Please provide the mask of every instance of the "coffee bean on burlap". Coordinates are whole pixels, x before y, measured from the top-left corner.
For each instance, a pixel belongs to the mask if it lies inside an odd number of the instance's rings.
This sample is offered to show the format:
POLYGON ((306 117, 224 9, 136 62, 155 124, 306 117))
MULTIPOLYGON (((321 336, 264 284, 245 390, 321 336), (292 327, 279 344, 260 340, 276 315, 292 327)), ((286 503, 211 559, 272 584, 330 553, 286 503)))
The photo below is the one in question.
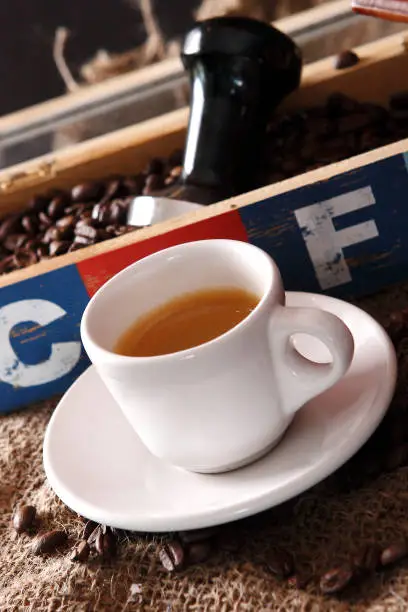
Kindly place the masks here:
POLYGON ((320 590, 325 594, 334 594, 339 593, 352 583, 355 577, 354 571, 350 565, 344 565, 334 568, 326 572, 320 579, 320 590))
POLYGON ((183 547, 180 542, 174 540, 168 542, 161 546, 158 553, 160 561, 163 567, 168 571, 172 572, 180 569, 184 566, 185 558, 185 552, 183 547))
POLYGON ((294 560, 291 554, 283 549, 279 548, 274 548, 268 551, 267 559, 265 564, 268 571, 269 571, 279 578, 287 578, 294 573, 294 560))
POLYGON ((83 540, 88 540, 88 539, 98 526, 98 524, 92 520, 88 520, 85 525, 83 530, 82 537, 83 540))
POLYGON ((99 556, 100 556, 105 560, 109 560, 115 557, 117 550, 116 543, 116 539, 112 532, 109 528, 102 528, 98 533, 95 540, 95 549, 99 556))
POLYGON ((380 558, 381 565, 384 567, 391 565, 399 561, 408 556, 408 545, 406 539, 402 539, 391 544, 382 550, 380 558))
POLYGON ((349 68, 357 64, 360 60, 359 56, 355 52, 351 50, 344 50, 334 57, 334 68, 338 70, 349 68))
POLYGON ((36 537, 32 545, 32 551, 34 555, 39 555, 46 554, 54 552, 58 549, 65 545, 68 539, 68 536, 66 532, 62 530, 51 530, 53 531, 46 532, 36 537))
POLYGON ((353 567, 360 571, 369 573, 373 572, 377 569, 380 564, 381 549, 379 545, 375 543, 371 543, 361 547, 359 551, 353 556, 352 563, 353 567))
POLYGON ((84 562, 88 559, 90 552, 90 546, 86 540, 82 540, 76 544, 72 551, 70 555, 70 560, 74 562, 84 562))
POLYGON ((36 517, 36 508, 31 505, 21 505, 16 508, 14 512, 12 521, 14 529, 18 533, 22 533, 29 530, 32 527, 36 517))

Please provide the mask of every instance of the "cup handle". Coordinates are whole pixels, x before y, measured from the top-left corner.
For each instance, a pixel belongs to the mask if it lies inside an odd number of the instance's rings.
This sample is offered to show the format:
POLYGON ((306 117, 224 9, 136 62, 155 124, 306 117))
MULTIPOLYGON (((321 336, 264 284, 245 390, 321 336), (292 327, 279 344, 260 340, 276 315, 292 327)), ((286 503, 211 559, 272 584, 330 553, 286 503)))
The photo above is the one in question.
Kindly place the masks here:
POLYGON ((284 306, 280 306, 275 309, 270 321, 269 334, 273 363, 284 411, 288 414, 293 414, 308 401, 334 385, 347 371, 352 361, 354 350, 353 336, 348 328, 337 316, 325 311, 313 308, 299 308, 284 306), (295 348, 291 342, 291 336, 297 333, 304 333, 316 337, 324 343, 332 355, 332 364, 320 364, 312 362, 301 355, 295 348))

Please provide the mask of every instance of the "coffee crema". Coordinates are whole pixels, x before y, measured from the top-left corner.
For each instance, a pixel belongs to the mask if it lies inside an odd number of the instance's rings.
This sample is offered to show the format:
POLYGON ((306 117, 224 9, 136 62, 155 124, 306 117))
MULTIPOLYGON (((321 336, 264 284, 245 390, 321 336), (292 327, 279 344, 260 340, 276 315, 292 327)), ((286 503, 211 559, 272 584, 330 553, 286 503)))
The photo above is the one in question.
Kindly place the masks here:
POLYGON ((249 315, 259 302, 259 297, 242 289, 225 287, 205 289, 180 295, 141 316, 121 335, 114 348, 114 352, 125 356, 142 357, 163 355, 181 351, 200 345, 220 336, 234 327, 249 315))

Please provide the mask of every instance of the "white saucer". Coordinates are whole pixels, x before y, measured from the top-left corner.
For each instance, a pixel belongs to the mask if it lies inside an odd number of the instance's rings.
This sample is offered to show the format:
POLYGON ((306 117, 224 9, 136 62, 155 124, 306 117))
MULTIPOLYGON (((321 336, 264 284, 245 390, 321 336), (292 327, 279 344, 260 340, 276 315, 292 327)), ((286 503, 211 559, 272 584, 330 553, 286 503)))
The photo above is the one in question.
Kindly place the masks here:
MULTIPOLYGON (((397 366, 395 352, 387 335, 381 326, 362 310, 339 300, 319 295, 288 292, 287 304, 291 306, 308 306, 322 308, 340 316, 350 329, 355 340, 355 356, 347 375, 331 389, 309 403, 298 413, 280 444, 265 457, 246 467, 229 473, 214 475, 200 475, 167 465, 150 454, 130 427, 94 369, 90 367, 65 394, 51 418, 44 441, 44 466, 50 484, 62 501, 75 511, 90 519, 122 529, 153 532, 194 529, 236 520, 274 506, 306 490, 332 473, 357 451, 377 427, 388 407, 395 387, 397 366)), ((317 340, 302 338, 297 344, 299 350, 316 361, 326 361, 327 352, 317 340)))

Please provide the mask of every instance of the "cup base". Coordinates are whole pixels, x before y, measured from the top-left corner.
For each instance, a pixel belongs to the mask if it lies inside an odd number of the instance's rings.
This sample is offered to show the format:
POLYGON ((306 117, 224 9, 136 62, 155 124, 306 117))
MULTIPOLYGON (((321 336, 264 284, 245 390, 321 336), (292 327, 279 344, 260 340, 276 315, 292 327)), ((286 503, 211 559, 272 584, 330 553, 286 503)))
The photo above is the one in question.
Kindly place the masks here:
POLYGON ((286 433, 293 419, 292 418, 281 433, 270 444, 260 451, 241 460, 224 466, 215 468, 203 469, 180 467, 186 471, 202 474, 220 474, 230 472, 244 467, 255 462, 263 457, 276 447, 279 444, 286 433))

